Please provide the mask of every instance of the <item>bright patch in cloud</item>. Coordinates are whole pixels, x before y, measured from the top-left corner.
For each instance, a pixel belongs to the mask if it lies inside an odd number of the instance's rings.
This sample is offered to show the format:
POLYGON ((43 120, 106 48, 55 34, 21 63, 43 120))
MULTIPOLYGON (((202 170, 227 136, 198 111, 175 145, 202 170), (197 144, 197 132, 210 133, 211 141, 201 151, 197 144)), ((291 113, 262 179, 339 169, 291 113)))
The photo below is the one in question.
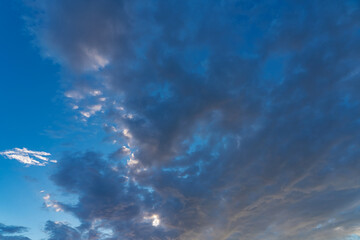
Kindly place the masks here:
MULTIPOLYGON (((124 154, 129 155, 131 154, 131 152, 130 148, 126 147, 127 146, 123 146, 122 145, 121 150, 124 154)), ((132 158, 134 156, 132 153, 132 158)))
POLYGON ((130 159, 127 161, 127 165, 131 166, 130 167, 138 164, 139 162, 140 161, 136 160, 134 155, 132 152, 130 159))
POLYGON ((123 131, 123 135, 128 138, 131 139, 132 137, 131 132, 130 134, 129 129, 124 129, 123 131))
POLYGON ((153 216, 146 216, 145 215, 144 220, 152 220, 152 226, 156 227, 160 225, 160 220, 159 215, 155 214, 151 215, 153 216))
POLYGON ((86 53, 89 62, 88 63, 88 67, 93 70, 98 70, 105 67, 105 66, 109 64, 109 60, 103 56, 99 54, 97 50, 93 49, 87 49, 86 47, 85 51, 85 55, 86 53))
POLYGON ((40 151, 35 151, 29 150, 25 148, 19 149, 21 148, 14 148, 14 149, 1 152, 0 153, 3 157, 16 160, 27 165, 44 166, 50 162, 55 163, 58 161, 54 160, 49 159, 49 156, 51 156, 51 154, 46 152, 40 151))

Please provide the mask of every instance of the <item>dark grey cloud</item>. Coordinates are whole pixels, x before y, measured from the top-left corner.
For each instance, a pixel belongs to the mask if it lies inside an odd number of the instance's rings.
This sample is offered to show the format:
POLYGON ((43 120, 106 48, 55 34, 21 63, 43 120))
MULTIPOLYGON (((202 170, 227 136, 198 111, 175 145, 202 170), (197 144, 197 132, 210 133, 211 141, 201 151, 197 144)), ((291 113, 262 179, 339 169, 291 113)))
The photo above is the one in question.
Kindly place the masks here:
POLYGON ((21 233, 27 231, 27 228, 20 226, 13 226, 5 225, 1 223, 0 224, 0 233, 12 234, 15 233, 21 233))
MULTIPOLYGON (((75 231, 85 239, 95 235, 97 239, 289 239, 343 239, 352 234, 360 236, 359 215, 359 112, 360 8, 358 1, 189 1, 66 1, 50 3, 38 2, 40 21, 33 26, 43 51, 62 64, 71 77, 70 86, 72 91, 91 96, 90 89, 99 89, 107 100, 100 103, 105 114, 99 116, 110 139, 123 145, 108 158, 97 153, 69 154, 64 157, 52 178, 55 183, 66 191, 78 195, 79 201, 74 205, 62 203, 64 209, 78 217, 83 224, 75 231), (160 219, 160 225, 152 226, 154 214, 160 219)), ((84 108, 94 105, 94 96, 81 98, 76 104, 84 108)))
POLYGON ((138 185, 127 176, 127 170, 123 164, 116 164, 112 161, 107 161, 100 155, 92 152, 88 152, 84 154, 69 155, 64 157, 60 163, 58 171, 51 178, 55 183, 69 193, 78 194, 78 202, 74 205, 59 203, 64 210, 72 213, 82 221, 82 225, 76 230, 60 223, 56 224, 49 222, 46 229, 54 235, 53 239, 64 239, 60 236, 68 236, 68 239, 80 239, 80 236, 85 239, 106 239, 115 236, 115 239, 128 237, 130 239, 148 239, 151 234, 163 236, 165 232, 169 232, 172 230, 160 229, 154 232, 151 222, 144 221, 144 217, 153 214, 157 200, 160 200, 159 196, 148 189, 138 185), (95 235, 91 238, 88 236, 95 235))
POLYGON ((0 223, 0 239, 5 240, 30 240, 29 238, 22 236, 12 236, 15 234, 21 234, 29 230, 25 227, 20 226, 6 225, 2 223, 0 223))

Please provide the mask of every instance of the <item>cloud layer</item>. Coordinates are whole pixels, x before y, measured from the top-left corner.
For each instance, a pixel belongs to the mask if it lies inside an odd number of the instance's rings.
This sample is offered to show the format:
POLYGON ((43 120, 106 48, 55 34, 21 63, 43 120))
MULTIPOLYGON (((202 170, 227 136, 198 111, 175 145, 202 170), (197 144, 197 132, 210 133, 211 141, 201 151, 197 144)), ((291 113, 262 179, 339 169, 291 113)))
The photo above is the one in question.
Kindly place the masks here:
POLYGON ((71 80, 66 96, 73 99, 79 115, 88 118, 98 116, 110 140, 119 145, 119 150, 109 156, 91 152, 67 154, 59 163, 57 172, 52 175, 52 180, 66 192, 79 196, 77 204, 57 203, 64 210, 78 217, 83 224, 76 228, 60 223, 48 222, 46 228, 51 239, 177 239, 233 240, 238 239, 298 239, 333 240, 360 237, 359 213, 360 193, 359 136, 360 102, 359 93, 360 7, 358 1, 259 1, 127 1, 64 0, 50 2, 38 1, 36 7, 41 10, 32 26, 43 52, 61 64, 71 80))

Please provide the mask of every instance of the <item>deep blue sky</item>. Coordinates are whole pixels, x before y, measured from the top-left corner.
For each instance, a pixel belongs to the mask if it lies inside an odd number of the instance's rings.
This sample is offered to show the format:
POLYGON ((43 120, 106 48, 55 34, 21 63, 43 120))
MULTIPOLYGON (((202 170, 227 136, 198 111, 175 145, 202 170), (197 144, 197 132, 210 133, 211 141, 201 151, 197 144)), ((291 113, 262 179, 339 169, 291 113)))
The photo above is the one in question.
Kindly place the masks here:
MULTIPOLYGON (((41 56, 38 49, 34 44, 34 40, 26 26, 23 17, 26 12, 25 6, 16 1, 0 1, 0 29, 2 33, 0 40, 1 47, 0 62, 1 85, 0 94, 0 107, 2 111, 0 122, 0 148, 3 150, 17 147, 33 149, 53 149, 54 142, 45 131, 53 125, 65 118, 62 105, 57 101, 60 83, 59 66, 55 65, 50 59, 46 59, 41 56)), ((46 211, 43 205, 41 190, 46 189, 51 190, 51 186, 48 182, 48 169, 40 168, 24 167, 19 163, 13 160, 1 159, 0 164, 0 222, 11 224, 23 225, 32 229, 27 236, 37 239, 46 235, 42 231, 45 221, 53 217, 53 213, 46 211)), ((65 219, 69 217, 59 217, 65 219)))
POLYGON ((191 239, 213 240, 284 239, 347 240, 360 239, 360 147, 360 84, 360 3, 355 0, 282 1, 278 0, 180 1, 106 0, 38 0, 34 1, 0 1, 0 110, 0 240, 105 240, 191 239))
POLYGON ((48 147, 46 137, 42 135, 43 131, 55 120, 59 117, 59 106, 56 106, 55 100, 59 86, 59 67, 53 64, 50 58, 46 60, 40 56, 38 49, 33 44, 34 40, 27 29, 22 18, 25 8, 15 1, 1 1, 1 16, 0 27, 3 34, 0 40, 1 44, 1 54, 0 58, 1 64, 1 74, 2 84, 0 98, 1 105, 4 115, 1 119, 1 135, 6 137, 1 138, 0 144, 1 148, 12 148, 21 145, 26 145, 31 144, 32 148, 42 143, 41 147, 48 147))

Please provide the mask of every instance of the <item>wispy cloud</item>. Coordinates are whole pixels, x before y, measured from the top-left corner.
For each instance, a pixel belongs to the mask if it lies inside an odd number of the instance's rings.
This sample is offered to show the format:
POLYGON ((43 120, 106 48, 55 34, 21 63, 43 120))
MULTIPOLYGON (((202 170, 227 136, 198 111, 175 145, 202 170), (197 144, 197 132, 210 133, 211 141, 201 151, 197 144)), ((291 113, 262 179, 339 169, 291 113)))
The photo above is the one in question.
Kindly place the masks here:
POLYGON ((14 148, 14 149, 1 152, 0 151, 0 155, 6 158, 16 160, 22 163, 27 165, 44 166, 50 162, 52 163, 56 163, 58 161, 50 159, 51 154, 43 151, 35 151, 29 150, 26 148, 14 148))
POLYGON ((51 195, 47 193, 46 194, 44 190, 40 191, 40 192, 46 195, 43 196, 44 203, 47 208, 51 208, 55 210, 57 212, 63 211, 63 210, 59 204, 58 205, 57 201, 51 199, 51 195))
POLYGON ((83 111, 79 112, 82 113, 80 114, 87 118, 91 117, 93 115, 102 109, 102 105, 98 104, 99 105, 95 105, 89 106, 87 107, 87 111, 83 111))

